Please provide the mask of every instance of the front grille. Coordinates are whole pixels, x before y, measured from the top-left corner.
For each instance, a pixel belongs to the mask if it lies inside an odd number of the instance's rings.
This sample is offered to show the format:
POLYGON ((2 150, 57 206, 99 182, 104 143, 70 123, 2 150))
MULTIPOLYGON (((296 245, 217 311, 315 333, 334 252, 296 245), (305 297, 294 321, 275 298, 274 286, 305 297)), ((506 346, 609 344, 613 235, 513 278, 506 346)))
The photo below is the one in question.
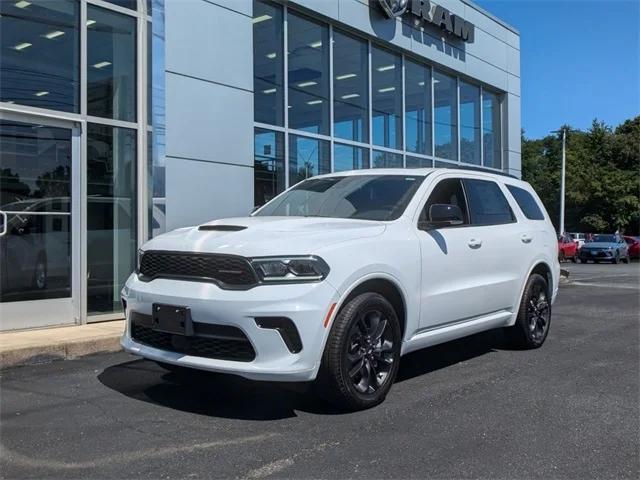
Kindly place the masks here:
MULTIPOLYGON (((137 342, 158 349, 194 356, 215 359, 249 362, 255 359, 255 352, 250 342, 241 330, 234 327, 226 327, 227 330, 235 329, 233 336, 229 335, 220 338, 195 336, 190 337, 161 332, 140 324, 132 324, 132 338, 137 342)), ((197 326, 202 324, 195 324, 197 331, 197 326)))
POLYGON ((152 280, 156 278, 178 278, 190 280, 209 281, 219 284, 222 288, 237 289, 247 289, 255 286, 258 282, 255 272, 247 260, 242 257, 227 255, 200 253, 164 251, 151 251, 143 252, 140 262, 140 275, 142 280, 152 280))

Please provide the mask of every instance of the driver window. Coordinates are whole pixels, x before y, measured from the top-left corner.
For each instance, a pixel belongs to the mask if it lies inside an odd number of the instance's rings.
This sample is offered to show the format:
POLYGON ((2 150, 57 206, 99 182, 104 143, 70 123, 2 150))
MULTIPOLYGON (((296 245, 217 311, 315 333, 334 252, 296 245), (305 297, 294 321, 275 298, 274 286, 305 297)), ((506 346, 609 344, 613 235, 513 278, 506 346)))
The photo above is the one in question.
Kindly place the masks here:
POLYGON ((468 213, 462 185, 460 179, 451 178, 440 181, 436 186, 430 195, 422 211, 421 211, 419 220, 424 221, 428 220, 428 212, 431 205, 436 204, 446 204, 457 205, 462 211, 464 221, 463 225, 469 225, 469 220, 468 213))

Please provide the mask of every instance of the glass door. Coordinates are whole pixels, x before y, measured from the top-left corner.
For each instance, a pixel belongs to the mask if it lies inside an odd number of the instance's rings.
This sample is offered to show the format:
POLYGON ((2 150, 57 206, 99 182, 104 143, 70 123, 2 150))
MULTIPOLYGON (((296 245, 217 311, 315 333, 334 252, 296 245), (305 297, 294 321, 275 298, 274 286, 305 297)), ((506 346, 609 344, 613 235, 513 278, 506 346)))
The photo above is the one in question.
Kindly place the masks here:
POLYGON ((77 206, 76 180, 80 149, 79 130, 72 122, 36 119, 3 113, 0 117, 0 331, 52 325, 75 323, 80 315, 77 299, 79 254, 77 206))

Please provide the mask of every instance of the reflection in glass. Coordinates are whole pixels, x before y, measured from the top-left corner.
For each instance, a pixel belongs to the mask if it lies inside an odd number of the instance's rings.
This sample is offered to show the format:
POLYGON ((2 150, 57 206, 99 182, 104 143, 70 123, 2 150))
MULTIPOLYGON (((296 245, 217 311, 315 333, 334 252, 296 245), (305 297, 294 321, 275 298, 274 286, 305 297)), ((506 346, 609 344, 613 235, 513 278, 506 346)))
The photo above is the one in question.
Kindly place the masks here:
POLYGON ((459 165, 456 163, 436 160, 434 166, 437 168, 459 168, 459 165))
POLYGON ((407 154, 406 159, 406 168, 432 168, 433 164, 432 160, 418 157, 408 156, 407 154))
POLYGON ((496 94, 483 90, 483 144, 484 166, 501 169, 501 128, 500 99, 496 94))
POLYGON ((79 75, 79 3, 71 0, 55 0, 24 2, 2 1, 0 3, 0 101, 70 112, 79 112, 79 94, 80 90, 79 75))
POLYGON ((87 106, 89 115, 133 122, 136 120, 136 19, 131 16, 110 11, 89 5, 87 12, 88 23, 87 28, 87 106))
POLYGON ((373 116, 372 120, 373 136, 372 140, 373 144, 391 148, 402 149, 402 64, 400 56, 376 47, 372 47, 372 104, 373 116))
POLYGON ((362 142, 369 143, 368 132, 368 64, 367 43, 351 36, 334 30, 333 39, 333 49, 334 121, 334 133, 336 137, 362 142))
POLYGON ((388 152, 380 151, 373 151, 373 168, 403 168, 403 159, 401 154, 397 154, 388 152))
POLYGON ((330 173, 330 150, 329 142, 295 135, 289 135, 289 165, 290 185, 293 185, 305 179, 316 175, 330 173))
POLYGON ((335 143, 334 146, 334 172, 359 169, 365 169, 369 168, 369 150, 370 149, 335 143))
POLYGON ((136 254, 136 130, 93 124, 89 124, 87 135, 87 270, 88 293, 87 306, 89 314, 108 313, 121 310, 120 299, 120 291, 130 273, 134 270, 136 254))
POLYGON ((277 132, 256 128, 254 138, 254 206, 260 206, 271 200, 278 194, 285 190, 284 134, 281 132, 277 132))
POLYGON ((283 44, 283 15, 281 6, 261 1, 254 1, 253 34, 254 88, 254 111, 255 121, 270 124, 282 126, 284 122, 284 67, 283 44))
POLYGON ((435 105, 434 109, 435 135, 435 156, 446 159, 457 160, 457 93, 456 78, 434 71, 434 101, 435 105))
POLYGON ((431 72, 429 67, 407 60, 405 64, 405 122, 406 150, 412 152, 427 154, 431 154, 432 147, 431 142, 431 72))
POLYGON ((478 86, 472 85, 462 81, 460 83, 460 162, 478 165, 481 163, 480 150, 480 90, 478 86))
POLYGON ((326 24, 321 24, 304 18, 292 13, 288 13, 288 105, 289 127, 313 133, 329 134, 329 59, 328 28, 326 24))
POLYGON ((137 1, 139 0, 105 0, 106 2, 111 3, 118 6, 135 10, 137 9, 137 1))
POLYGON ((6 234, 0 238, 0 302, 4 302, 69 297, 71 282, 71 174, 72 156, 71 131, 67 129, 5 121, 0 121, 0 210, 7 213, 6 234))

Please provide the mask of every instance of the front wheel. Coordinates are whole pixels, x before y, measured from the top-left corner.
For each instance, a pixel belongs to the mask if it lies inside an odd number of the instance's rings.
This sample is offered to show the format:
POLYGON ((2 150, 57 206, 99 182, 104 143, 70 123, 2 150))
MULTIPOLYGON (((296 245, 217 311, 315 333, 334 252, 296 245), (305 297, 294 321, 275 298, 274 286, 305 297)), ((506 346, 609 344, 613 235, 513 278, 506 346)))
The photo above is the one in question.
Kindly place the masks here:
POLYGON ((517 348, 530 349, 539 348, 544 342, 547 336, 549 330, 551 319, 551 307, 548 284, 545 278, 541 275, 533 273, 528 279, 520 304, 517 318, 514 326, 507 328, 506 332, 513 346, 517 348))
POLYGON ((348 302, 341 310, 333 323, 325 349, 320 370, 315 385, 318 393, 339 408, 347 410, 359 410, 369 408, 379 404, 384 400, 394 381, 399 367, 401 336, 399 321, 393 306, 380 294, 370 292, 359 295, 348 302))

